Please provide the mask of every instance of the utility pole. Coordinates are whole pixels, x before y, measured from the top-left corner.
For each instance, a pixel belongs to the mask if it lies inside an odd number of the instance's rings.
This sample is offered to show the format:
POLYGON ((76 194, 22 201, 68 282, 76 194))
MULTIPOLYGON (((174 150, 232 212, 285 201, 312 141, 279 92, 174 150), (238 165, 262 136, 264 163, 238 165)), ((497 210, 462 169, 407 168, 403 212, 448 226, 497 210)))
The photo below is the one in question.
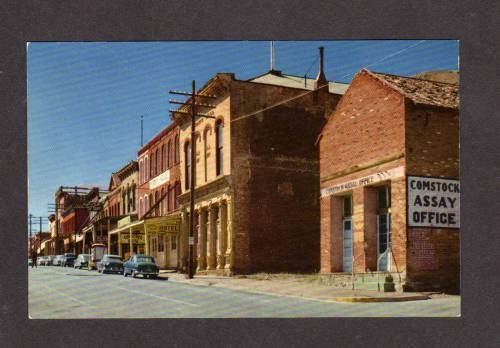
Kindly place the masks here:
POLYGON ((191 93, 174 91, 170 91, 169 94, 174 94, 188 96, 192 99, 190 104, 185 102, 174 100, 169 100, 170 103, 183 105, 190 105, 191 112, 180 110, 170 110, 171 113, 191 114, 191 141, 190 176, 189 180, 190 198, 189 240, 188 241, 189 245, 188 250, 188 271, 187 278, 191 280, 194 276, 194 230, 195 214, 194 214, 196 174, 195 166, 196 162, 196 151, 195 147, 196 143, 195 134, 195 129, 196 117, 212 118, 215 119, 215 116, 204 114, 196 114, 196 108, 197 106, 214 109, 215 105, 203 103, 196 103, 196 98, 207 98, 216 99, 217 96, 196 94, 196 89, 195 80, 192 80, 192 89, 191 93))
POLYGON ((29 214, 29 245, 30 255, 32 252, 32 214, 29 214))

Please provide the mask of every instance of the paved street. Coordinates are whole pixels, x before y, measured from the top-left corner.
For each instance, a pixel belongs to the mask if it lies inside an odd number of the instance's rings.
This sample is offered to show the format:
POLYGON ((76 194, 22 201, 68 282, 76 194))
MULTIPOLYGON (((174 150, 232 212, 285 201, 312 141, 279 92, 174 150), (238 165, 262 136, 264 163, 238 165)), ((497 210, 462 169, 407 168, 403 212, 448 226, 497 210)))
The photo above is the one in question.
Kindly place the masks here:
POLYGON ((29 268, 29 316, 34 319, 45 318, 179 318, 276 317, 379 317, 402 316, 458 316, 460 312, 460 297, 456 296, 437 297, 430 300, 392 303, 343 303, 268 294, 260 294, 244 291, 208 286, 193 285, 169 280, 159 280, 125 278, 120 275, 102 275, 94 271, 78 270, 67 268, 46 266, 35 269, 29 268))

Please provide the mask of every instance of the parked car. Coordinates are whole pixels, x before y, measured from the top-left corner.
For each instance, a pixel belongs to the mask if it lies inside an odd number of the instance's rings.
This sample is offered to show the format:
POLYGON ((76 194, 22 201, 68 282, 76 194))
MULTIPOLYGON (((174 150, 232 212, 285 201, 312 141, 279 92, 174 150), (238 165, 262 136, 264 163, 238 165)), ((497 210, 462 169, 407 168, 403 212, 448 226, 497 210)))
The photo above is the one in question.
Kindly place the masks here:
POLYGON ((50 255, 48 256, 47 257, 46 264, 47 266, 51 266, 55 264, 53 263, 56 256, 54 255, 50 255))
POLYGON ((53 261, 53 265, 56 266, 61 266, 62 260, 62 258, 65 256, 63 255, 56 255, 53 261))
POLYGON ((96 263, 97 271, 100 272, 105 273, 110 272, 122 274, 123 272, 123 262, 120 256, 117 255, 105 254, 102 259, 96 263))
POLYGON ((44 265, 46 261, 45 260, 45 256, 40 256, 38 257, 37 258, 36 262, 37 266, 39 266, 44 265))
POLYGON ((76 258, 76 255, 72 253, 65 253, 61 261, 61 266, 66 267, 73 267, 75 258, 76 258))
POLYGON ((88 268, 89 254, 79 254, 75 260, 74 263, 74 268, 78 268, 80 269, 84 268, 88 268))
POLYGON ((130 274, 135 278, 139 274, 146 278, 157 278, 159 272, 159 268, 156 264, 153 257, 147 256, 142 254, 138 254, 133 256, 126 261, 123 266, 123 274, 125 277, 130 274))

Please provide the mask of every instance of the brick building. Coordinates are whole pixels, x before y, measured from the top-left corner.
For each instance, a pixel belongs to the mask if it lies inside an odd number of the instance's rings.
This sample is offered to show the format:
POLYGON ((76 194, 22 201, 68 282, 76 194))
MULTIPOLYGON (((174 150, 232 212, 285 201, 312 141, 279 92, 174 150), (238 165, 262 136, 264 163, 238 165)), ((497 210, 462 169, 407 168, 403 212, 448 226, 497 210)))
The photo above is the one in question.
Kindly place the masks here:
POLYGON ((321 203, 321 272, 399 272, 404 281, 403 288, 417 290, 443 289, 456 292, 459 282, 459 139, 458 85, 377 73, 363 69, 355 77, 323 129, 319 142, 320 150, 321 203))
POLYGON ((180 214, 177 197, 180 192, 180 176, 179 165, 180 161, 179 146, 179 128, 173 123, 163 129, 142 147, 138 151, 139 174, 138 178, 139 182, 137 196, 138 216, 141 221, 141 230, 144 234, 145 248, 146 254, 153 256, 160 267, 165 268, 177 268, 179 256, 178 249, 178 238, 180 227, 180 214))
MULTIPOLYGON (((197 273, 241 274, 257 272, 314 271, 319 270, 319 155, 315 142, 327 118, 346 89, 346 85, 327 81, 323 71, 323 59, 321 55, 320 71, 316 80, 283 74, 275 70, 249 80, 237 80, 233 74, 218 73, 197 92, 218 96, 209 103, 215 105, 214 109, 199 108, 198 112, 209 114, 215 118, 201 118, 196 121, 196 133, 195 220, 195 241, 197 273)), ((179 200, 183 214, 181 253, 181 265, 186 268, 189 227, 189 196, 193 185, 190 175, 190 149, 191 143, 190 116, 174 111, 171 116, 180 127, 180 149, 182 193, 179 200)), ((189 100, 178 111, 190 111, 189 100)))

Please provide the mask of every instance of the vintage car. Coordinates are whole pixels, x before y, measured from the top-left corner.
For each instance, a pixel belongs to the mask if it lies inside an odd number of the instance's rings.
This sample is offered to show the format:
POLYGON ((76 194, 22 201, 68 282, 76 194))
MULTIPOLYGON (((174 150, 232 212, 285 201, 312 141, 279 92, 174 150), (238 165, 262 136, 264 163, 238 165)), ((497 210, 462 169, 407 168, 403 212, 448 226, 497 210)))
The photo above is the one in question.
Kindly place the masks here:
POLYGON ((46 256, 39 256, 36 261, 36 264, 39 266, 47 265, 47 260, 46 256))
POLYGON ((63 255, 56 255, 53 261, 53 265, 56 266, 61 266, 63 257, 65 256, 63 255))
POLYGON ((97 269, 98 272, 105 273, 117 273, 122 274, 123 272, 123 262, 120 256, 116 255, 105 254, 103 257, 96 265, 97 269))
POLYGON ((75 254, 71 253, 65 253, 62 258, 61 262, 61 266, 66 267, 73 267, 75 258, 76 258, 75 254))
POLYGON ((146 278, 157 278, 159 272, 159 268, 156 264, 153 257, 147 256, 142 254, 138 254, 131 257, 124 263, 123 268, 123 274, 125 278, 129 273, 135 278, 139 274, 146 278))
POLYGON ((79 254, 75 260, 74 263, 74 268, 78 268, 80 269, 84 268, 88 268, 89 255, 87 254, 79 254))

